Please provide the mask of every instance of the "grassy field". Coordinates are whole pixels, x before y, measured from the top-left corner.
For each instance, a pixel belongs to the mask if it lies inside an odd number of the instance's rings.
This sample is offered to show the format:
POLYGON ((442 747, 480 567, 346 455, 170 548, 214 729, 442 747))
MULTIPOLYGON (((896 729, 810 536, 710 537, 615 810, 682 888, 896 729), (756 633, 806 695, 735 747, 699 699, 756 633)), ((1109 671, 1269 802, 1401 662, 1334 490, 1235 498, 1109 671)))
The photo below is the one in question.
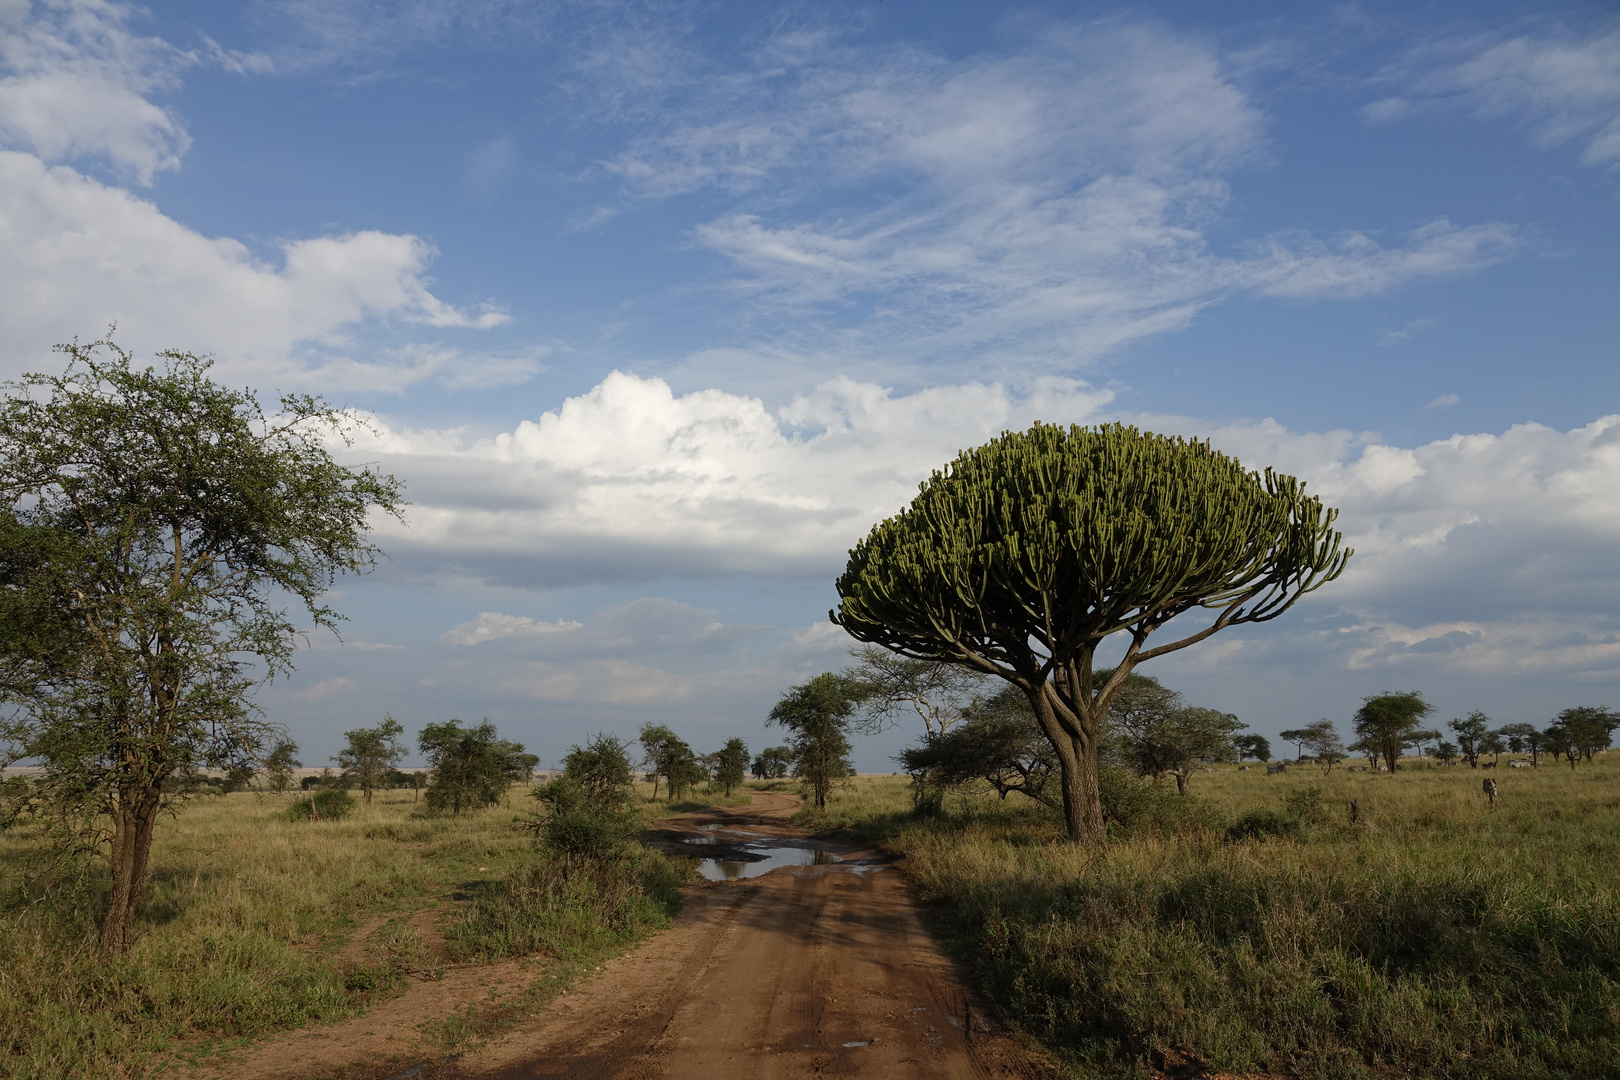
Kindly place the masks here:
MULTIPOLYGON (((515 788, 507 805, 454 817, 424 817, 411 792, 384 792, 342 821, 288 822, 285 798, 249 792, 198 798, 161 825, 132 954, 110 966, 97 953, 94 922, 105 882, 92 863, 84 874, 40 873, 40 838, 23 829, 0 835, 0 1076, 33 1079, 142 1076, 173 1056, 312 1022, 340 1019, 404 988, 406 975, 433 977, 421 933, 405 920, 431 907, 453 962, 477 962, 530 954, 574 960, 624 947, 667 920, 687 866, 647 853, 617 874, 563 883, 548 873, 528 834, 513 828, 514 819, 534 806, 515 788)), ((661 801, 644 812, 668 812, 661 801)))
POLYGON ((1135 789, 1135 826, 1117 829, 1105 854, 1063 844, 1057 818, 1025 801, 951 797, 938 819, 913 820, 905 778, 866 778, 839 792, 818 822, 878 837, 906 855, 906 871, 929 903, 929 918, 1002 1011, 1085 1076, 1145 1076, 1149 1068, 1302 1077, 1620 1077, 1620 758, 1617 751, 1577 770, 1545 762, 1539 770, 1407 767, 1393 776, 1294 767, 1283 777, 1228 766, 1197 776, 1189 800, 1135 789), (1493 813, 1480 790, 1482 776, 1495 776, 1502 791, 1493 813))

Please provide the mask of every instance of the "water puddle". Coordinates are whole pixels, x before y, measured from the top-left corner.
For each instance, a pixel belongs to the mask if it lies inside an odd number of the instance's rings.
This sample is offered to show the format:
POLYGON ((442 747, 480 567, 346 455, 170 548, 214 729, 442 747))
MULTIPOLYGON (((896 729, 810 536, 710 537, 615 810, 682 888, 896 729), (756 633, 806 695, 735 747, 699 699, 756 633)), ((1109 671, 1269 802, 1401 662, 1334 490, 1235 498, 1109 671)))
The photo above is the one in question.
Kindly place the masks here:
POLYGON ((736 880, 756 877, 785 866, 832 865, 843 861, 840 856, 821 848, 783 846, 755 843, 737 845, 741 849, 761 857, 755 860, 736 861, 711 858, 701 860, 698 869, 701 875, 710 881, 736 880))

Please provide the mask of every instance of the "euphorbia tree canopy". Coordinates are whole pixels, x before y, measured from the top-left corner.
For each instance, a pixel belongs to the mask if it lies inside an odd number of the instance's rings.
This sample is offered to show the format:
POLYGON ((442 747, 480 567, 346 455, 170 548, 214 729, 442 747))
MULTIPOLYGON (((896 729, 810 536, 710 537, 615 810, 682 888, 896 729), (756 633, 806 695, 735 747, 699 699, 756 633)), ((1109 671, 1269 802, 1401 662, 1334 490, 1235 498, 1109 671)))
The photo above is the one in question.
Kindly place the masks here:
POLYGON ((1122 424, 1092 428, 1039 424, 968 451, 924 482, 909 508, 877 525, 854 549, 837 587, 841 603, 829 616, 855 637, 916 658, 954 663, 1002 677, 1024 689, 1064 765, 1065 805, 1071 839, 1100 842, 1105 835, 1096 781, 1096 733, 1110 701, 1136 664, 1199 641, 1228 626, 1269 620, 1341 573, 1351 553, 1331 526, 1338 512, 1323 506, 1296 478, 1271 471, 1256 473, 1203 441, 1146 433, 1122 424), (1211 609, 1213 618, 1185 636, 1148 649, 1148 636, 1174 618, 1197 609, 1211 609), (1123 631, 1130 640, 1106 681, 1092 679, 1093 653, 1107 637, 1123 631))

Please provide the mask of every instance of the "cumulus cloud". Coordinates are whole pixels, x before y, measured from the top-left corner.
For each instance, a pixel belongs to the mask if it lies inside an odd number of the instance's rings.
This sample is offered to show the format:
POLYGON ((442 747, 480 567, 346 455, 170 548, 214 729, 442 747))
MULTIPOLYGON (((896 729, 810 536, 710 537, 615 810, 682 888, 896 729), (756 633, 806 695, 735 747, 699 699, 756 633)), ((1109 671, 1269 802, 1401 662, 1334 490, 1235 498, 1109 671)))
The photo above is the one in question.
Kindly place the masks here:
POLYGON ((116 322, 123 344, 145 351, 173 347, 218 354, 227 365, 250 368, 257 380, 284 380, 329 387, 397 388, 430 377, 456 387, 500 385, 532 377, 544 349, 504 358, 412 345, 355 360, 348 354, 354 332, 369 323, 433 330, 484 329, 508 320, 493 303, 471 312, 435 296, 426 270, 437 252, 420 237, 369 231, 283 241, 259 255, 232 238, 204 236, 174 220, 152 203, 57 161, 99 158, 125 177, 149 185, 160 170, 177 168, 189 142, 183 121, 151 97, 178 87, 186 68, 210 63, 244 75, 270 69, 262 55, 234 52, 205 37, 203 49, 186 51, 129 29, 139 10, 110 0, 52 0, 0 5, 0 298, 0 338, 7 347, 4 376, 35 365, 52 343, 99 333, 116 322))
POLYGON ((664 381, 615 372, 589 392, 493 438, 469 440, 454 432, 411 431, 382 424, 376 436, 354 449, 411 478, 412 508, 408 528, 381 524, 395 553, 429 552, 496 578, 548 584, 680 574, 824 573, 870 524, 908 500, 918 480, 961 448, 1039 418, 1085 418, 1111 399, 1111 394, 1070 379, 1042 379, 1022 395, 999 385, 949 386, 900 395, 874 385, 836 379, 773 413, 759 399, 712 389, 676 396, 664 381))
POLYGON ((260 258, 235 239, 204 236, 171 219, 151 203, 62 166, 48 166, 32 154, 0 150, 0 326, 15 364, 28 365, 47 345, 118 324, 123 342, 145 349, 176 347, 219 354, 228 361, 253 364, 258 379, 306 374, 307 368, 333 364, 332 381, 362 381, 386 386, 460 368, 454 363, 419 365, 420 353, 402 355, 403 363, 356 367, 333 357, 349 331, 371 319, 435 329, 490 327, 508 319, 493 305, 475 313, 449 304, 432 294, 426 272, 436 250, 418 237, 369 231, 283 242, 274 260, 260 258), (322 352, 300 357, 300 346, 325 345, 322 352))
MULTIPOLYGON (((375 440, 354 450, 413 480, 409 526, 383 526, 385 547, 409 567, 452 567, 488 580, 544 587, 680 576, 832 577, 852 544, 876 522, 905 506, 921 480, 963 448, 1034 421, 1095 422, 1109 418, 1110 395, 1079 382, 1051 379, 1022 394, 999 385, 966 384, 901 395, 875 385, 837 379, 773 412, 757 399, 711 390, 676 396, 664 382, 618 373, 557 409, 492 439, 380 427, 375 440)), ((1489 666, 1497 652, 1539 642, 1525 663, 1574 669, 1604 656, 1620 593, 1611 553, 1620 541, 1620 415, 1565 432, 1530 423, 1403 448, 1363 432, 1295 432, 1269 420, 1215 426, 1183 416, 1130 416, 1147 429, 1206 437, 1252 467, 1271 465, 1300 476, 1333 507, 1356 555, 1346 575, 1311 602, 1342 614, 1323 635, 1342 651, 1353 638, 1358 663, 1395 663, 1395 657, 1443 652, 1445 664, 1489 666)), ((466 645, 504 642, 540 661, 734 649, 753 632, 693 610, 648 602, 561 630, 524 616, 487 614, 453 629, 444 640, 466 645)), ((826 644, 805 630, 804 648, 826 644)))
POLYGON ((580 630, 583 624, 559 619, 554 622, 537 621, 531 617, 510 615, 494 612, 481 612, 476 619, 453 627, 443 635, 440 640, 451 645, 469 646, 503 638, 529 638, 580 630))
POLYGON ((1612 23, 1584 34, 1570 33, 1446 41, 1415 50, 1391 68, 1382 81, 1399 85, 1402 93, 1365 106, 1363 116, 1371 122, 1389 122, 1424 112, 1461 109, 1483 119, 1503 119, 1523 126, 1536 146, 1546 149, 1573 144, 1580 147, 1582 164, 1611 169, 1620 164, 1620 26, 1612 23))
POLYGON ((0 65, 7 74, 0 81, 0 139, 15 147, 27 148, 48 162, 95 155, 146 185, 158 171, 177 168, 190 140, 179 117, 148 99, 152 93, 178 87, 180 71, 199 59, 157 38, 137 36, 126 25, 137 9, 107 0, 57 0, 43 4, 11 3, 0 9, 0 65))
POLYGON ((340 676, 318 682, 305 689, 295 692, 291 695, 295 700, 306 703, 314 703, 350 693, 358 688, 358 684, 349 678, 340 676))

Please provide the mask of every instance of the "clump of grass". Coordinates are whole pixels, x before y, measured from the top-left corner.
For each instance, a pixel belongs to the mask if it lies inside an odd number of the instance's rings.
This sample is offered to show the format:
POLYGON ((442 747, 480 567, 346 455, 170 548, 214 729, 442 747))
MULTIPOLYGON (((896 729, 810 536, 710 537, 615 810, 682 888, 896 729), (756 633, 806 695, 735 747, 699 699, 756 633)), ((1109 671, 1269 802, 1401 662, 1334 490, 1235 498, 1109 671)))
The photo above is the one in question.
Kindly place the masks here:
POLYGON ((562 959, 577 959, 633 942, 667 925, 678 906, 678 888, 690 875, 690 861, 671 858, 646 849, 626 857, 582 862, 544 853, 535 864, 483 889, 444 931, 453 956, 459 960, 485 961, 540 954, 562 959))
MULTIPOLYGON (((1408 1076, 1499 1078, 1614 1075, 1620 1043, 1620 753, 1576 771, 1544 769, 1497 777, 1502 792, 1492 813, 1479 791, 1479 773, 1464 769, 1273 777, 1227 768, 1199 776, 1184 815, 1146 815, 1112 832, 1109 849, 1101 853, 1066 844, 1056 815, 986 797, 961 800, 936 819, 881 823, 927 903, 929 919, 1004 1013, 1089 1075, 1124 1077, 1188 1062, 1214 1071, 1329 1078, 1408 1076)), ((873 809, 905 799, 904 780, 872 783, 848 802, 873 809)), ((827 817, 855 817, 835 804, 827 817)))

